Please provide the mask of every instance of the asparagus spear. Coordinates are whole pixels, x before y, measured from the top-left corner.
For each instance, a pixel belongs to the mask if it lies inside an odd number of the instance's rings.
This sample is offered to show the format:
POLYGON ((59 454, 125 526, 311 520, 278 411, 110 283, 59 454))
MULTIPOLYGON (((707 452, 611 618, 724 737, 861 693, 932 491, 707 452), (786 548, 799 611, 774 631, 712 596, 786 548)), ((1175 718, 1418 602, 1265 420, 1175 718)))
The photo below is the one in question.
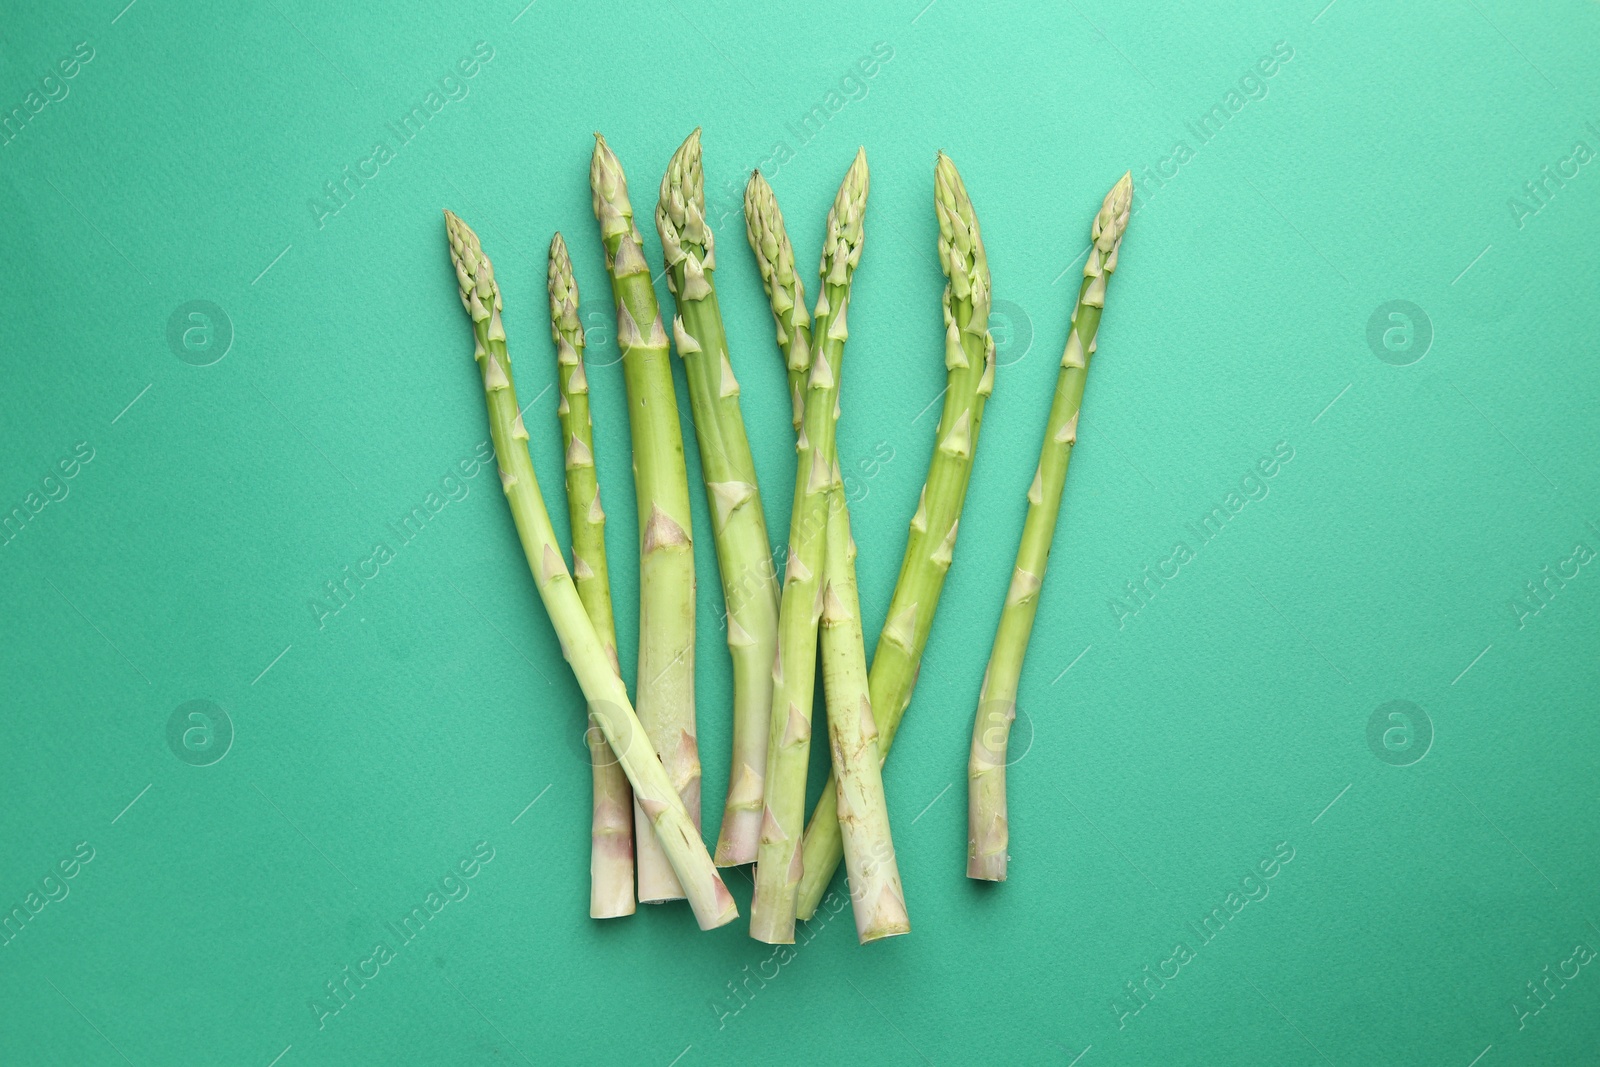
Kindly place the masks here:
POLYGON ((673 156, 662 182, 655 218, 666 260, 668 285, 676 299, 679 313, 673 324, 675 343, 685 367, 726 606, 728 644, 733 670, 734 700, 730 784, 714 860, 720 867, 754 862, 761 826, 773 680, 771 670, 777 639, 779 591, 753 461, 740 409, 739 385, 733 373, 713 279, 715 267, 714 233, 705 223, 700 131, 695 129, 673 156))
MULTIPOLYGON (((903 891, 894 855, 876 742, 877 732, 871 709, 855 570, 856 545, 850 535, 848 509, 836 463, 835 486, 829 501, 820 640, 832 758, 840 808, 845 814, 840 823, 858 937, 862 943, 910 931, 903 891)), ((747 186, 745 201, 747 232, 777 325, 779 346, 789 372, 791 394, 800 398, 809 361, 810 329, 805 317, 803 285, 793 270, 793 255, 776 200, 765 179, 756 171, 747 186)), ((799 431, 804 407, 796 402, 794 428, 799 431)))
MULTIPOLYGON (((701 769, 697 751, 694 700, 694 628, 695 580, 686 468, 668 345, 620 162, 598 133, 589 177, 615 303, 631 429, 640 535, 640 639, 636 688, 640 718, 697 830, 701 821, 701 769)), ((636 841, 639 899, 650 903, 683 897, 659 844, 646 832, 650 814, 636 805, 636 841)))
MULTIPOLYGON (((551 335, 557 350, 559 399, 558 411, 565 462, 565 483, 572 534, 572 571, 576 590, 614 669, 619 672, 604 533, 605 516, 601 506, 594 456, 587 383, 583 365, 585 338, 577 314, 579 296, 567 249, 559 232, 551 242, 548 267, 551 335)), ((634 881, 632 794, 625 775, 591 714, 587 736, 592 772, 591 918, 611 918, 635 913, 634 881)))
POLYGON ((577 591, 557 543, 527 448, 527 435, 516 400, 501 314, 502 302, 491 264, 472 229, 446 210, 447 233, 462 302, 472 319, 476 359, 480 364, 490 424, 502 485, 539 594, 593 715, 631 783, 636 801, 652 822, 646 831, 658 838, 703 930, 723 925, 738 917, 736 905, 720 878, 684 804, 635 715, 622 680, 577 591))
POLYGON ((797 442, 797 474, 779 626, 779 646, 774 665, 774 690, 769 738, 765 806, 752 905, 751 936, 766 943, 793 943, 797 887, 801 877, 801 845, 822 589, 828 501, 835 484, 835 425, 840 363, 846 337, 850 282, 861 253, 863 238, 862 218, 870 184, 864 148, 848 170, 827 218, 820 272, 823 281, 815 310, 817 343, 806 382, 803 424, 797 442))
MULTIPOLYGON (((955 544, 958 524, 976 447, 985 403, 993 388, 995 349, 986 329, 990 306, 990 277, 977 218, 955 165, 941 151, 936 162, 935 197, 941 264, 949 280, 943 295, 947 387, 926 482, 914 516, 900 572, 873 658, 870 677, 871 702, 878 730, 880 758, 886 755, 911 696, 955 544)), ((813 916, 842 855, 835 787, 825 786, 806 832, 798 912, 801 919, 813 916)))
POLYGON ((793 409, 793 427, 798 434, 803 422, 805 372, 810 368, 812 336, 809 316, 806 311, 803 284, 795 270, 793 252, 775 196, 766 180, 758 170, 753 172, 747 187, 744 202, 747 236, 753 251, 774 318, 777 342, 785 360, 793 409))
POLYGON ((877 729, 871 704, 856 578, 856 545, 851 535, 847 505, 837 464, 827 527, 827 550, 820 640, 835 793, 850 894, 860 944, 911 931, 892 840, 882 778, 877 729))
POLYGON ((1059 514, 1062 493, 1076 435, 1089 358, 1096 349, 1096 335, 1104 305, 1107 282, 1117 263, 1118 250, 1128 222, 1132 190, 1131 173, 1126 173, 1108 193, 1092 225, 1092 241, 1061 364, 1038 465, 1028 493, 1028 506, 1017 558, 979 697, 969 761, 969 831, 967 876, 976 880, 1005 881, 1007 872, 1008 823, 1006 795, 1006 751, 1022 667, 1059 514))

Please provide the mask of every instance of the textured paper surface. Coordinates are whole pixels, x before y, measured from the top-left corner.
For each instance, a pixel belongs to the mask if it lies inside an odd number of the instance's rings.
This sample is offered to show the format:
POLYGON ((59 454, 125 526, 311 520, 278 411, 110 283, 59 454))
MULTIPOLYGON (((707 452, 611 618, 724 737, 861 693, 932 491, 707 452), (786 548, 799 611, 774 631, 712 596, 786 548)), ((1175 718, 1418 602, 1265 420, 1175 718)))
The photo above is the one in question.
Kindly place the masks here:
MULTIPOLYGON (((730 3, 225 4, 111 0, 11 11, 0 44, 0 359, 3 715, 0 904, 12 917, 0 955, 0 1061, 10 1064, 993 1063, 1551 1064, 1587 1062, 1598 1039, 1596 800, 1600 490, 1596 458, 1600 105, 1591 79, 1600 13, 1591 3, 1231 4, 812 3, 777 14, 730 3), (581 289, 624 672, 633 677, 636 534, 620 366, 586 178, 592 130, 603 130, 627 168, 653 268, 655 188, 673 147, 702 125, 722 304, 772 531, 786 529, 793 473, 789 404, 737 198, 751 165, 772 179, 812 294, 824 212, 858 143, 874 173, 844 376, 840 455, 850 488, 869 643, 880 627, 927 462, 944 374, 932 190, 936 149, 957 161, 980 214, 993 273, 999 368, 943 608, 886 779, 914 934, 860 950, 847 917, 818 918, 789 951, 751 943, 744 922, 702 935, 679 904, 603 925, 587 919, 588 789, 581 703, 530 581, 493 473, 475 457, 488 433, 439 213, 448 205, 476 228, 495 263, 535 462, 564 537, 543 253, 558 227, 571 246, 581 289), (1126 167, 1140 192, 1110 296, 1011 744, 1012 880, 982 887, 964 878, 966 756, 974 703, 1011 563, 1091 216, 1126 167)), ((699 582, 698 689, 709 842, 727 781, 729 680, 709 519, 690 445, 699 582)), ((747 876, 728 873, 748 917, 747 876)))

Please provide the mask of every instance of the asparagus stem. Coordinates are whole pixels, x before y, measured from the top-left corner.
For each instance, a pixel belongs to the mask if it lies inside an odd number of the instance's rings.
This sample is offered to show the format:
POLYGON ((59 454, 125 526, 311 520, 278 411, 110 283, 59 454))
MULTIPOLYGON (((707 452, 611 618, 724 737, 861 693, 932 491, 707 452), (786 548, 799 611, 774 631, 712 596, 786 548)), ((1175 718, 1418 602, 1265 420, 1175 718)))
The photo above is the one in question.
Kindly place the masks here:
MULTIPOLYGON (((861 943, 908 932, 910 928, 891 835, 876 742, 878 732, 872 715, 855 569, 856 546, 850 535, 848 509, 836 463, 835 486, 829 502, 820 641, 833 766, 840 810, 845 813, 840 823, 858 937, 861 943)), ((809 360, 810 330, 805 318, 803 286, 793 270, 793 257, 776 198, 758 171, 747 186, 745 204, 748 235, 778 327, 778 343, 789 372, 791 392, 799 398, 809 360)), ((804 408, 796 404, 795 427, 798 432, 804 408)))
MULTIPOLYGON (((954 164, 941 151, 936 162, 935 197, 941 264, 949 280, 943 295, 947 387, 927 478, 914 516, 899 576, 871 664, 870 696, 878 732, 880 758, 886 756, 911 696, 957 537, 958 524, 980 430, 985 401, 994 387, 994 348, 986 328, 990 307, 990 276, 976 215, 954 164)), ((835 786, 825 786, 806 832, 798 910, 800 918, 813 916, 843 855, 835 786)))
MULTIPOLYGON (((560 401, 557 409, 565 463, 565 484, 572 535, 572 571, 576 590, 614 669, 619 672, 602 511, 594 454, 587 382, 583 364, 585 337, 577 315, 579 296, 567 249, 559 232, 549 247, 548 282, 552 340, 556 344, 560 401)), ((591 714, 587 737, 592 773, 591 918, 612 918, 635 913, 634 881, 632 794, 625 775, 591 714)))
POLYGON ((760 835, 773 681, 771 670, 777 639, 779 590, 753 461, 740 408, 740 391, 729 357, 713 276, 715 268, 714 232, 705 224, 700 131, 695 129, 673 156, 662 182, 655 219, 668 267, 667 280, 679 310, 672 327, 678 352, 684 362, 725 601, 734 693, 730 782, 714 860, 720 867, 754 862, 760 835))
MULTIPOLYGON (((694 627, 695 581, 687 475, 668 345, 620 162, 598 133, 590 173, 594 212, 599 223, 615 304, 630 419, 640 533, 640 638, 636 689, 640 718, 698 832, 701 821, 701 769, 697 751, 694 700, 694 627)), ((650 903, 683 897, 660 844, 646 832, 650 814, 636 805, 636 838, 639 899, 650 903)))
POLYGON ((528 436, 518 408, 501 316, 502 302, 491 264, 472 229, 446 210, 447 233, 462 302, 472 319, 476 359, 480 364, 492 437, 500 470, 500 476, 519 537, 545 608, 595 719, 632 785, 636 801, 651 821, 648 832, 659 840, 703 930, 726 924, 737 917, 737 908, 711 861, 688 810, 638 721, 618 672, 579 595, 555 537, 526 444, 528 436))
POLYGON ((856 546, 851 536, 847 506, 836 464, 828 524, 821 650, 837 807, 851 900, 860 944, 911 931, 894 850, 882 779, 878 736, 870 696, 855 569, 856 546))
POLYGON ((1023 662, 1040 596, 1077 429, 1089 358, 1094 351, 1109 276, 1115 270, 1119 246, 1129 219, 1132 186, 1131 173, 1123 176, 1107 195, 1092 225, 1092 240, 1046 426, 1039 463, 1028 492, 1028 506, 1018 553, 979 697, 969 761, 969 830, 967 876, 974 879, 997 881, 1006 880, 1009 838, 1006 793, 1006 752, 1023 662))
POLYGON ((752 905, 751 935, 759 941, 782 944, 793 943, 797 889, 801 878, 801 844, 823 578, 829 497, 836 484, 835 435, 839 372, 845 340, 850 283, 862 249, 864 212, 869 182, 865 151, 859 151, 844 179, 827 218, 820 272, 822 284, 815 312, 817 341, 806 382, 803 424, 797 443, 797 474, 781 606, 768 751, 765 806, 752 905))

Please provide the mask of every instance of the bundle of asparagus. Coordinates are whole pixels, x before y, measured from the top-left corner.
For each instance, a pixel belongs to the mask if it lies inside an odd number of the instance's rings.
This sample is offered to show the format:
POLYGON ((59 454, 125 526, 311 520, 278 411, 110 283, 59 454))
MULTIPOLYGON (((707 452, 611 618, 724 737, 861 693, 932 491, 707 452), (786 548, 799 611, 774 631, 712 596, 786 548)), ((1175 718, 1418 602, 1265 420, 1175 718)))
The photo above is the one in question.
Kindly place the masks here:
MULTIPOLYGON (((892 841, 878 758, 877 733, 870 700, 855 571, 856 546, 850 534, 847 504, 836 458, 827 515, 821 642, 828 722, 842 836, 859 941, 863 942, 909 932, 910 927, 892 841)), ((745 194, 746 234, 757 261, 777 328, 778 345, 788 371, 790 392, 795 399, 793 423, 797 433, 803 433, 803 394, 811 359, 811 332, 804 308, 804 288, 793 268, 793 253, 775 196, 758 170, 752 176, 745 194)))
POLYGON ((778 591, 755 469, 740 408, 740 390, 731 365, 713 279, 715 267, 714 234, 706 223, 699 129, 694 130, 672 158, 662 182, 656 222, 666 260, 668 284, 680 311, 673 324, 674 340, 685 367, 724 592, 734 691, 731 779, 715 859, 720 867, 754 862, 762 819, 773 662, 778 626, 778 591))
POLYGON ((800 848, 802 836, 819 621, 823 611, 822 586, 829 502, 836 483, 835 437, 839 383, 852 278, 864 244, 863 218, 869 184, 865 151, 860 150, 843 180, 827 219, 820 272, 822 281, 815 311, 814 347, 806 376, 803 418, 797 441, 796 481, 780 613, 779 647, 774 665, 774 689, 768 749, 767 793, 751 911, 751 937, 770 943, 792 943, 796 913, 796 896, 802 873, 800 848))
MULTIPOLYGON (((817 302, 810 317, 777 197, 757 172, 745 192, 746 232, 769 304, 788 380, 797 458, 791 525, 780 592, 715 284, 715 236, 706 220, 699 128, 671 156, 654 216, 676 309, 669 344, 619 160, 598 133, 590 169, 592 200, 617 313, 640 521, 638 712, 620 674, 576 280, 560 233, 551 242, 547 279, 572 542, 570 572, 539 491, 511 378, 499 287, 476 233, 446 210, 451 259, 473 333, 501 480, 535 583, 588 705, 592 794, 590 915, 599 919, 632 914, 638 901, 687 900, 703 930, 725 925, 739 914, 715 867, 755 862, 750 936, 773 944, 793 943, 795 920, 812 916, 843 857, 861 943, 909 932, 910 925, 889 822, 881 765, 909 703, 953 553, 996 358, 988 328, 991 278, 976 213, 955 165, 941 152, 934 171, 948 381, 933 451, 885 622, 868 672, 849 513, 837 451, 842 360, 869 183, 865 151, 858 151, 827 214, 817 302), (700 836, 701 779, 694 706, 694 566, 687 473, 669 352, 674 345, 683 361, 721 576, 733 673, 732 761, 715 863, 700 836), (818 656, 822 667, 832 772, 808 827, 802 822, 818 656)), ((1130 214, 1132 177, 1124 174, 1100 208, 1032 487, 1023 534, 980 698, 969 754, 969 877, 1004 881, 1008 846, 1005 753, 1025 649, 1037 608, 1106 288, 1130 214)))
POLYGON ((632 786, 635 801, 648 820, 645 831, 658 843, 703 930, 730 923, 739 913, 715 868, 689 812, 637 718, 619 674, 576 589, 557 543, 526 445, 528 437, 517 403, 501 315, 502 299, 489 258, 483 253, 477 234, 448 210, 445 215, 451 255, 463 305, 470 316, 500 477, 537 589, 595 720, 632 786))
MULTIPOLYGON (((960 516, 982 420, 984 404, 993 389, 995 362, 993 342, 988 333, 990 275, 976 215, 955 165, 941 151, 935 167, 935 210, 938 218, 940 261, 948 280, 943 297, 947 386, 928 475, 914 515, 900 573, 873 659, 869 684, 881 758, 886 755, 910 700, 946 574, 952 562, 960 516)), ((804 920, 813 916, 844 853, 835 785, 825 786, 806 832, 798 914, 804 920)))
MULTIPOLYGON (((579 597, 615 670, 620 676, 604 534, 605 515, 601 506, 594 454, 587 380, 583 363, 585 339, 578 317, 578 291, 565 243, 557 232, 549 251, 548 278, 552 339, 557 349, 559 400, 557 411, 561 428, 572 545, 572 572, 579 597)), ((591 862, 591 917, 605 918, 631 915, 635 911, 632 794, 625 775, 591 714, 591 726, 586 734, 593 776, 593 816, 591 862)))
MULTIPOLYGON (((636 687, 640 719, 698 833, 701 820, 701 773, 696 736, 694 693, 695 580, 686 467, 666 338, 620 162, 598 133, 589 173, 594 212, 598 221, 617 314, 617 341, 621 348, 634 457, 636 495, 640 522, 640 629, 636 687)), ((684 896, 660 843, 648 832, 650 813, 636 805, 639 899, 651 903, 684 896)))

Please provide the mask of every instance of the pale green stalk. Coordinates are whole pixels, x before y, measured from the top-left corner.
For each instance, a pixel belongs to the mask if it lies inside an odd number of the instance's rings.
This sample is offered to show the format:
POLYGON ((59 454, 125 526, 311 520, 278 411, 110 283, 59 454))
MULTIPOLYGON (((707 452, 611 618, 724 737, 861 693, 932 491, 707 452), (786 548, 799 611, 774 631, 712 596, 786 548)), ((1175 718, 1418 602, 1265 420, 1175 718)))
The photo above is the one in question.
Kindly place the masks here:
MULTIPOLYGON (((583 363, 585 337, 578 316, 579 295, 568 252, 559 232, 550 245, 548 270, 551 334, 557 353, 559 401, 557 411, 565 460, 565 485, 572 536, 572 571, 575 587, 613 666, 619 672, 604 533, 605 515, 601 505, 594 455, 587 381, 583 363)), ((632 794, 624 772, 592 717, 585 739, 589 748, 592 776, 591 917, 606 918, 629 915, 635 912, 632 794)))
POLYGON ((783 944, 793 943, 797 891, 802 873, 800 848, 804 826, 804 804, 826 547, 826 527, 830 493, 836 487, 835 435, 839 374, 845 340, 851 279, 862 250, 864 212, 869 184, 865 150, 859 150, 828 213, 820 272, 823 281, 815 312, 817 341, 807 377, 803 422, 797 441, 797 475, 781 607, 768 752, 765 808, 752 905, 751 936, 760 941, 783 944))
MULTIPOLYGON (((910 931, 883 790, 876 729, 870 699, 855 568, 856 546, 850 534, 848 508, 836 459, 834 488, 829 498, 820 640, 832 758, 844 852, 858 937, 862 943, 910 931)), ((745 201, 747 232, 777 324, 779 346, 788 368, 792 394, 800 397, 809 360, 810 330, 805 318, 803 286, 793 269, 793 257, 777 202, 768 184, 757 171, 747 187, 745 201)), ((796 406, 795 426, 798 432, 804 408, 796 406)))
POLYGON ((733 669, 732 747, 729 787, 714 861, 721 867, 755 862, 760 834, 773 680, 772 666, 777 640, 779 590, 752 456, 740 408, 740 390, 730 360, 713 278, 715 267, 714 233, 705 223, 700 131, 696 129, 672 157, 662 182, 655 219, 668 269, 667 280, 679 308, 673 327, 676 348, 684 362, 725 601, 728 645, 733 669))
MULTIPOLYGON (((943 298, 947 387, 926 481, 913 519, 900 573, 872 660, 870 690, 881 756, 886 756, 911 696, 953 551, 986 400, 994 384, 994 348, 986 328, 990 307, 990 277, 976 215, 953 163, 941 152, 936 163, 935 199, 941 264, 949 280, 943 298)), ((836 793, 832 783, 825 786, 806 832, 798 915, 808 919, 815 911, 842 856, 836 793)))
POLYGON ((827 533, 825 583, 820 642, 838 816, 858 939, 862 944, 911 931, 893 844, 881 772, 878 732, 871 703, 856 577, 856 546, 851 534, 846 500, 836 462, 827 533))
MULTIPOLYGON (((636 687, 640 717, 698 831, 701 819, 701 769, 697 750, 694 697, 695 580, 690 509, 685 458, 667 341, 620 162, 598 133, 590 173, 594 213, 598 222, 617 312, 617 340, 621 349, 631 431, 640 540, 639 647, 636 687)), ((660 846, 645 831, 649 815, 636 807, 636 840, 639 899, 647 903, 683 897, 660 846)))
POLYGON ((590 712, 627 775, 637 803, 651 822, 646 830, 660 842, 702 929, 715 928, 737 918, 737 908, 715 868, 688 811, 635 714, 619 674, 576 589, 556 539, 527 448, 527 434, 518 408, 501 316, 502 300, 490 263, 473 231, 447 210, 445 214, 450 249, 463 305, 470 315, 501 483, 537 588, 565 656, 587 700, 590 712))
POLYGON ((1046 426, 1039 464, 1028 492, 1028 507, 1015 565, 979 697, 969 761, 969 830, 967 876, 974 879, 997 881, 1006 880, 1009 842, 1006 790, 1006 754, 1021 673, 1055 531, 1071 453, 1075 443, 1089 357, 1094 351, 1108 280, 1116 266, 1118 251, 1129 217, 1132 187, 1131 174, 1125 174, 1108 193, 1092 225, 1092 240, 1046 426))

